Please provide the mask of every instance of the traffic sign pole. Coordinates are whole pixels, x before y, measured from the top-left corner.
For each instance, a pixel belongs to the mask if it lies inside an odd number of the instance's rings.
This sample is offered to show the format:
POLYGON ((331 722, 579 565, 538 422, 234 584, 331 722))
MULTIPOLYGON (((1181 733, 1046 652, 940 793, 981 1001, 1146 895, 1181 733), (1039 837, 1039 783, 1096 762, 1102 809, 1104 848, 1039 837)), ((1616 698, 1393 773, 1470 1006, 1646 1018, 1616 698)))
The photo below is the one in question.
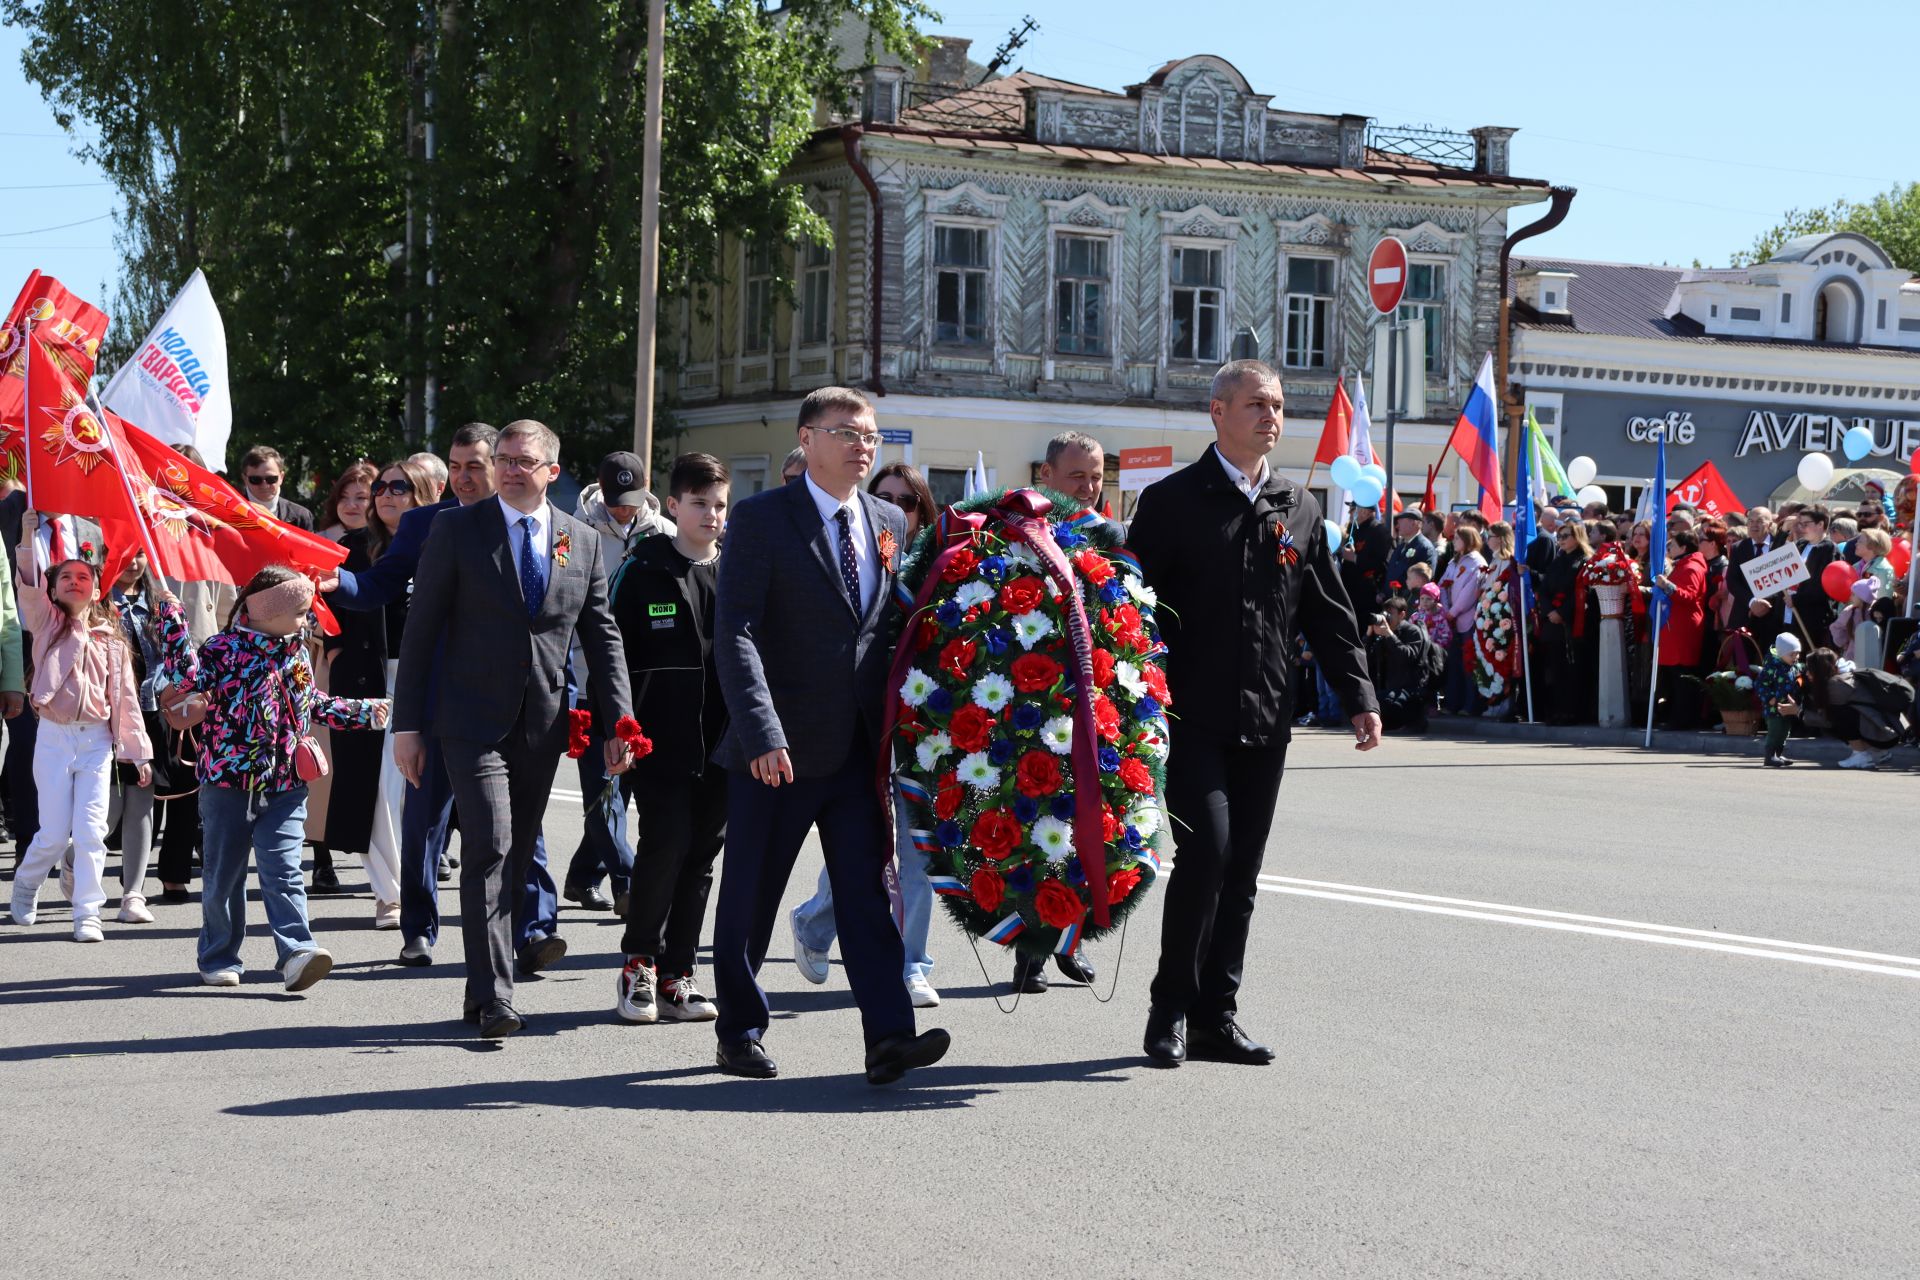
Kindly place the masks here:
POLYGON ((1398 415, 1399 397, 1397 389, 1397 356, 1400 343, 1399 325, 1396 317, 1387 320, 1388 332, 1387 403, 1385 467, 1388 481, 1385 509, 1390 523, 1393 509, 1395 466, 1395 440, 1398 415))
POLYGON ((1388 331, 1386 448, 1385 469, 1387 473, 1385 507, 1390 519, 1395 488, 1395 441, 1399 407, 1397 382, 1399 337, 1403 327, 1398 320, 1397 311, 1405 290, 1409 268, 1405 245, 1395 237, 1387 236, 1378 241, 1370 256, 1367 270, 1369 295, 1377 311, 1386 319, 1388 331))

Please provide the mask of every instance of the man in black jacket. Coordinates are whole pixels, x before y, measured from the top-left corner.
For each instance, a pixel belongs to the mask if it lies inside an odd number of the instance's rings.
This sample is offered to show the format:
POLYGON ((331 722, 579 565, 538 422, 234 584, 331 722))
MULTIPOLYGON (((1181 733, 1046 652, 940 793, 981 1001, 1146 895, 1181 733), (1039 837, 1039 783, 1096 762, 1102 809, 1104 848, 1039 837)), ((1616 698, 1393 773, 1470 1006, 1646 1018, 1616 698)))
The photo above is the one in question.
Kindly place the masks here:
POLYGON ((1360 751, 1378 746, 1382 725, 1356 622, 1327 540, 1321 510, 1309 492, 1271 472, 1265 459, 1279 439, 1285 406, 1279 375, 1262 362, 1245 360, 1223 366, 1213 380, 1210 409, 1217 440, 1197 462, 1143 491, 1129 537, 1147 582, 1166 607, 1159 613, 1173 703, 1179 710, 1168 761, 1166 808, 1182 820, 1174 826, 1179 869, 1166 888, 1160 964, 1152 986, 1144 1049, 1154 1063, 1173 1067, 1189 1056, 1251 1064, 1271 1062, 1274 1051, 1252 1040, 1236 1023, 1237 995, 1261 866, 1293 722, 1291 665, 1294 636, 1302 630, 1353 725, 1360 751))
POLYGON ((309 509, 283 496, 282 490, 286 475, 285 461, 276 449, 265 445, 256 445, 241 459, 240 472, 245 495, 254 505, 280 521, 308 531, 313 531, 313 518, 309 509))
POLYGON ((1404 510, 1395 514, 1393 522, 1395 537, 1386 565, 1383 594, 1386 598, 1408 594, 1407 576, 1412 564, 1425 564, 1431 569, 1434 557, 1434 544, 1421 533, 1424 522, 1423 514, 1416 510, 1404 510))
POLYGON ((1822 584, 1823 571, 1839 556, 1839 549, 1828 536, 1831 519, 1830 511, 1824 504, 1814 503, 1798 511, 1795 540, 1801 551, 1809 577, 1792 591, 1789 625, 1803 628, 1813 647, 1819 647, 1828 636, 1836 614, 1836 605, 1822 584))
POLYGON ((1384 730, 1423 733, 1429 728, 1425 711, 1425 696, 1430 676, 1429 652, 1433 643, 1419 626, 1410 622, 1406 600, 1395 595, 1367 623, 1366 648, 1370 675, 1379 698, 1384 730))

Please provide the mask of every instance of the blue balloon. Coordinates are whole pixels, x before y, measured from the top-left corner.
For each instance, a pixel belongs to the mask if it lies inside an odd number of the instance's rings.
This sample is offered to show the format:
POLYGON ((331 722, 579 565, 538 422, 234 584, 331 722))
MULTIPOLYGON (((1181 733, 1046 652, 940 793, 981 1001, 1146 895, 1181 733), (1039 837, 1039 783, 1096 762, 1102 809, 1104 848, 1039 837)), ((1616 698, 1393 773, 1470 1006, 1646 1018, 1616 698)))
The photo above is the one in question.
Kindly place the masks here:
POLYGON ((1874 441, 1872 432, 1869 428, 1857 426, 1845 432, 1842 439, 1843 452, 1848 460, 1857 462, 1867 457, 1873 449, 1874 441))
POLYGON ((1371 463, 1361 467, 1361 474, 1376 480, 1383 492, 1388 484, 1387 474, 1383 466, 1377 463, 1371 463))
POLYGON ((1337 553, 1343 540, 1343 532, 1340 525, 1330 519, 1325 519, 1323 523, 1330 551, 1337 553))
POLYGON ((1334 485, 1340 488, 1351 490, 1363 472, 1360 465, 1352 456, 1344 455, 1335 460, 1330 467, 1330 475, 1334 485))
POLYGON ((1376 507, 1383 494, 1383 486, 1371 476, 1362 475, 1348 490, 1350 496, 1355 503, 1362 507, 1376 507))

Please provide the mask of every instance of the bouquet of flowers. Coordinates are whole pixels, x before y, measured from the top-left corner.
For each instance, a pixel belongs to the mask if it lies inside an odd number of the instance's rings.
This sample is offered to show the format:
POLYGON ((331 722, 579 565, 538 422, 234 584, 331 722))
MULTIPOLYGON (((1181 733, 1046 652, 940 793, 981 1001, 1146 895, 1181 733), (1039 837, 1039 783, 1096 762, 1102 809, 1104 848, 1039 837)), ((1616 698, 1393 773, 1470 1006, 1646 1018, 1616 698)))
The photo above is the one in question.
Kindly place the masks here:
POLYGON ((1752 676, 1728 669, 1711 673, 1704 679, 1704 688, 1714 707, 1721 712, 1732 711, 1758 712, 1761 708, 1755 689, 1755 681, 1752 676))
POLYGON ((1488 570, 1476 614, 1474 637, 1474 674, 1478 688, 1485 697, 1498 701, 1508 692, 1509 681, 1519 670, 1519 644, 1524 640, 1518 629, 1516 573, 1511 560, 1495 562, 1501 567, 1488 570))
POLYGON ((914 807, 913 839, 929 856, 929 877, 952 918, 971 934, 1034 954, 1069 951, 1081 937, 1099 937, 1134 909, 1159 871, 1152 844, 1165 823, 1161 802, 1169 699, 1154 614, 1156 601, 1112 525, 1085 511, 1063 497, 1020 489, 982 497, 949 509, 920 535, 896 583, 909 614, 893 671, 893 731, 903 792, 914 807))
POLYGON ((1614 542, 1605 544, 1594 553, 1580 569, 1578 576, 1582 589, 1600 586, 1639 586, 1641 582, 1640 566, 1632 557, 1625 543, 1614 542))
MULTIPOLYGON (((582 758, 591 746, 592 713, 583 707, 569 710, 567 759, 582 758)), ((651 753, 654 744, 644 734, 636 720, 630 716, 621 716, 616 723, 613 736, 628 745, 631 763, 636 763, 651 753)), ((620 788, 620 779, 616 776, 610 777, 593 803, 610 824, 625 806, 625 797, 620 788)))

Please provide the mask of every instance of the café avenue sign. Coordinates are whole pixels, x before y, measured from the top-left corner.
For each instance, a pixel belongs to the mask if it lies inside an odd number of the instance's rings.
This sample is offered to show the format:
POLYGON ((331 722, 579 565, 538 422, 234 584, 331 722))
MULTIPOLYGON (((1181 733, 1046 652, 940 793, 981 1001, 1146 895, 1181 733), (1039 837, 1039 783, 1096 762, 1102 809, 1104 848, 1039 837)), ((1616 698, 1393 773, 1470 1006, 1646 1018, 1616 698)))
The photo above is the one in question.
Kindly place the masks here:
POLYGON ((1744 457, 1751 450, 1767 453, 1777 452, 1802 453, 1814 452, 1841 453, 1843 435, 1854 427, 1863 427, 1874 433, 1873 455, 1907 459, 1920 445, 1920 420, 1885 419, 1812 413, 1784 413, 1756 410, 1749 413, 1733 456, 1744 457))

